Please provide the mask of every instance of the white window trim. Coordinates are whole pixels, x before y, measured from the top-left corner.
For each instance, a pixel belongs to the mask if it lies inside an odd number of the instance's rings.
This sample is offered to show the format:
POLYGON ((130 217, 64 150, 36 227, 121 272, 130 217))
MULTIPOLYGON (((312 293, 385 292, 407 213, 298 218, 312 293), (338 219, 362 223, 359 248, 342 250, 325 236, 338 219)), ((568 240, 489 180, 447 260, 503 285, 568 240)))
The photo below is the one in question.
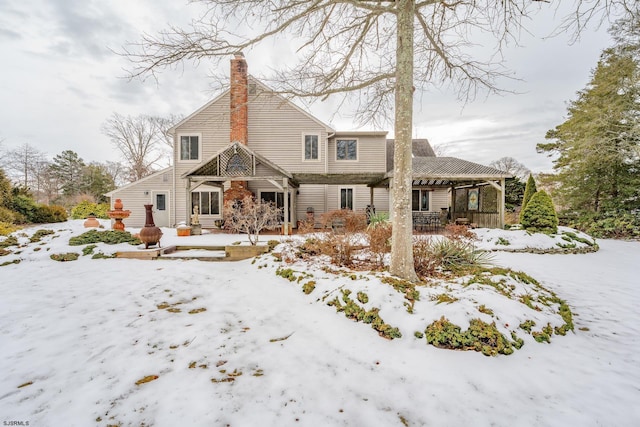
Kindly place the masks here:
POLYGON ((337 201, 337 208, 340 209, 345 209, 341 207, 341 191, 344 189, 348 190, 348 189, 352 190, 352 206, 351 210, 355 212, 357 208, 356 205, 356 189, 357 188, 353 187, 342 186, 338 188, 337 201))
POLYGON ((303 162, 307 163, 308 162, 320 162, 321 160, 321 144, 322 146, 321 139, 321 135, 317 133, 303 133, 301 139, 302 137, 302 143, 301 141, 302 149, 302 155, 301 157, 303 162), (306 159, 305 156, 305 142, 306 136, 317 136, 318 140, 318 158, 316 159, 306 159))
MULTIPOLYGON (((199 212, 200 217, 208 218, 219 219, 223 218, 223 191, 220 189, 211 189, 204 187, 206 188, 197 188, 191 191, 189 196, 192 202, 192 193, 201 193, 205 192, 210 193, 218 192, 218 208, 219 214, 203 214, 199 212)), ((199 211, 201 208, 199 205, 199 211)))
POLYGON ((339 163, 346 162, 350 162, 352 163, 359 162, 360 156, 359 151, 360 147, 359 138, 344 137, 342 138, 336 138, 335 141, 335 151, 334 153, 335 157, 334 157, 336 162, 341 162, 339 163), (340 140, 355 140, 356 142, 356 158, 355 160, 347 159, 338 159, 337 154, 337 142, 340 140))
POLYGON ((175 146, 175 151, 176 163, 197 163, 201 162, 202 158, 203 150, 203 142, 202 133, 194 132, 187 132, 183 133, 178 133, 176 141, 174 142, 175 146), (189 160, 181 160, 181 136, 194 136, 198 137, 198 158, 189 160))

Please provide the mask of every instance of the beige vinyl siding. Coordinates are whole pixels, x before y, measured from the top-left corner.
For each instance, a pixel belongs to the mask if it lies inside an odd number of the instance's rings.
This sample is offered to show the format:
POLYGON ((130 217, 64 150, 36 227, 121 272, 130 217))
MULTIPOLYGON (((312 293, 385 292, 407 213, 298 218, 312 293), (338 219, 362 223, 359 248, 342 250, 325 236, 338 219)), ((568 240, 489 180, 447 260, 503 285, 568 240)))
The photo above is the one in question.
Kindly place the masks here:
POLYGON ((325 173, 325 158, 327 135, 327 131, 325 127, 278 96, 264 92, 256 97, 251 97, 249 108, 248 144, 251 149, 264 156, 289 172, 325 173), (304 134, 315 134, 319 135, 318 144, 319 160, 303 161, 304 149, 303 138, 304 134))
MULTIPOLYGON (((174 134, 174 160, 176 179, 175 197, 171 205, 172 211, 175 207, 175 223, 187 222, 187 209, 186 205, 187 199, 186 180, 179 178, 184 174, 198 165, 204 163, 230 143, 229 104, 229 93, 225 93, 177 127, 174 134), (200 162, 186 161, 180 161, 180 135, 200 135, 200 162)), ((213 217, 202 221, 204 227, 213 226, 213 217)))
MULTIPOLYGON (((365 185, 331 185, 327 187, 327 204, 328 210, 333 210, 340 209, 340 189, 345 188, 353 188, 354 192, 353 196, 354 198, 354 211, 364 211, 370 203, 370 188, 365 185)), ((389 212, 389 202, 388 191, 383 188, 376 188, 374 191, 374 205, 376 209, 376 212, 389 212)))
MULTIPOLYGON (((123 220, 125 227, 143 227, 145 224, 146 214, 144 204, 153 204, 153 192, 164 191, 168 192, 167 209, 171 210, 173 196, 172 191, 172 177, 173 171, 169 169, 142 179, 131 185, 126 186, 111 193, 111 210, 116 199, 121 199, 123 204, 123 209, 131 211, 130 217, 123 220)), ((174 224, 170 213, 169 220, 170 224, 174 224)))
POLYGON ((335 137, 330 139, 328 147, 328 172, 333 173, 350 172, 348 173, 367 172, 385 173, 386 169, 386 137, 383 133, 374 135, 364 134, 357 136, 353 133, 348 133, 343 136, 338 133, 335 137), (357 140, 357 161, 345 160, 336 160, 336 140, 340 139, 353 139, 357 140))
POLYGON ((430 209, 432 211, 439 211, 443 208, 448 208, 450 203, 450 196, 447 188, 439 188, 431 192, 430 209))
POLYGON ((314 215, 317 223, 322 213, 327 211, 326 206, 325 185, 301 185, 299 189, 299 193, 297 197, 297 218, 300 220, 306 220, 307 216, 306 212, 308 207, 312 207, 314 210, 314 215))
POLYGON ((174 142, 175 146, 174 155, 174 163, 176 170, 176 175, 178 178, 183 174, 198 165, 203 163, 225 147, 230 143, 229 106, 229 96, 226 92, 214 102, 196 114, 187 121, 176 128, 174 135, 174 142), (188 161, 182 161, 179 159, 180 155, 180 135, 200 135, 200 162, 188 161))

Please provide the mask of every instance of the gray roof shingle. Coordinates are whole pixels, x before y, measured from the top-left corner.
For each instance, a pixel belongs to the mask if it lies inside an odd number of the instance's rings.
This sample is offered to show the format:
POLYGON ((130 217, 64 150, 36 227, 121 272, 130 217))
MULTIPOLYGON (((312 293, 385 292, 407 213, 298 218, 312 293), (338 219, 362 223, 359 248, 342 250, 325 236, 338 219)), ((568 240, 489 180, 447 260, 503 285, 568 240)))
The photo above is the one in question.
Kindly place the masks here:
POLYGON ((494 168, 452 157, 413 157, 413 172, 414 178, 446 178, 472 176, 481 176, 485 178, 497 178, 508 177, 511 175, 494 168))
MULTIPOLYGON (((436 157, 435 153, 427 139, 412 139, 412 153, 414 157, 436 157)), ((394 139, 386 139, 387 159, 387 171, 391 171, 393 168, 394 160, 394 139)))

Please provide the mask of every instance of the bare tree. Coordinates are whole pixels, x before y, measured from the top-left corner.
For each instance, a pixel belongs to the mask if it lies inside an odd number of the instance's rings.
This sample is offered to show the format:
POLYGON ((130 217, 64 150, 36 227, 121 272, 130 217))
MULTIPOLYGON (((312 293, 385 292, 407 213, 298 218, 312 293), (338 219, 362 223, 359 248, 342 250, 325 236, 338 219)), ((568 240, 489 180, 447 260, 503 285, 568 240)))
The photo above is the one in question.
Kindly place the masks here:
POLYGON ((18 183, 26 189, 36 184, 38 175, 39 165, 46 161, 45 154, 28 143, 25 143, 16 148, 7 151, 5 156, 5 162, 6 172, 18 183))
POLYGON ((161 148, 164 137, 155 118, 143 114, 136 117, 124 116, 114 112, 111 117, 102 125, 102 133, 109 137, 113 145, 121 152, 123 160, 128 167, 131 181, 139 180, 153 172, 153 168, 163 156, 161 148))
POLYGON ((0 169, 4 169, 6 160, 4 153, 3 145, 5 141, 5 139, 4 138, 0 138, 0 169))
MULTIPOLYGON (((141 41, 126 48, 124 54, 134 63, 131 76, 156 76, 156 72, 185 60, 197 63, 204 59, 216 63, 234 53, 256 47, 266 40, 283 35, 291 36, 291 43, 297 45, 298 62, 276 72, 274 84, 282 92, 296 97, 325 99, 333 94, 360 94, 356 117, 361 121, 381 122, 393 110, 395 117, 394 171, 391 186, 393 201, 393 231, 390 273, 411 280, 417 280, 413 262, 411 214, 411 132, 413 121, 413 93, 446 83, 455 84, 463 100, 473 99, 479 90, 497 91, 496 78, 504 74, 500 52, 505 43, 514 42, 526 23, 547 0, 458 0, 449 2, 432 0, 304 0, 298 1, 274 0, 193 0, 205 5, 206 12, 187 29, 172 27, 156 36, 144 34, 141 41), (495 54, 485 61, 472 58, 467 49, 475 44, 478 36, 491 34, 496 41, 495 54)), ((577 9, 566 22, 566 26, 578 31, 603 8, 607 12, 620 5, 637 8, 635 0, 585 0, 577 3, 577 9)))
POLYGON ((173 126, 181 121, 185 116, 178 114, 170 114, 169 116, 165 117, 154 116, 150 118, 156 127, 159 134, 162 138, 162 142, 168 146, 172 152, 174 145, 174 141, 173 134, 169 131, 173 126))
POLYGON ((445 143, 446 144, 436 144, 432 146, 432 148, 436 156, 439 157, 447 156, 448 155, 450 151, 450 147, 449 145, 445 143))
POLYGON ((276 207, 273 202, 268 202, 248 196, 241 201, 230 202, 224 205, 224 212, 225 226, 237 233, 246 233, 251 244, 255 246, 258 241, 260 232, 264 229, 273 229, 279 224, 282 210, 276 207))
POLYGON ((126 173, 124 165, 120 162, 106 161, 104 164, 105 172, 110 176, 116 187, 123 186, 126 182, 125 175, 126 173))
POLYGON ((531 173, 531 170, 521 163, 512 157, 503 157, 490 163, 489 166, 497 169, 504 172, 511 174, 519 179, 524 182, 531 173))

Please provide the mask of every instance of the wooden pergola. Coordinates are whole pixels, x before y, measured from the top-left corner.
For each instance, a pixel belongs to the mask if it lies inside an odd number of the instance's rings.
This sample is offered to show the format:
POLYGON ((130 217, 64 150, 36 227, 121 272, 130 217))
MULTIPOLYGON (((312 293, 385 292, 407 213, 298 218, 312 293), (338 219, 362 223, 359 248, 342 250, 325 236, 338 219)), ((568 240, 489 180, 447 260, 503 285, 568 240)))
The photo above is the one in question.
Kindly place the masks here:
MULTIPOLYGON (((505 179, 511 177, 511 175, 493 168, 453 157, 418 157, 413 157, 412 187, 447 188, 451 190, 451 198, 450 202, 451 210, 449 214, 452 221, 461 218, 466 218, 471 222, 483 227, 503 228, 504 224, 505 186, 505 179), (476 204, 469 203, 469 194, 479 196, 481 192, 476 193, 475 190, 488 186, 496 190, 496 207, 495 212, 483 212, 483 207, 491 204, 483 202, 476 204), (460 209, 459 195, 465 193, 465 203, 468 209, 460 209), (471 193, 468 189, 474 189, 471 193)), ((391 186, 392 169, 379 181, 371 184, 371 199, 373 205, 373 187, 391 186)))

